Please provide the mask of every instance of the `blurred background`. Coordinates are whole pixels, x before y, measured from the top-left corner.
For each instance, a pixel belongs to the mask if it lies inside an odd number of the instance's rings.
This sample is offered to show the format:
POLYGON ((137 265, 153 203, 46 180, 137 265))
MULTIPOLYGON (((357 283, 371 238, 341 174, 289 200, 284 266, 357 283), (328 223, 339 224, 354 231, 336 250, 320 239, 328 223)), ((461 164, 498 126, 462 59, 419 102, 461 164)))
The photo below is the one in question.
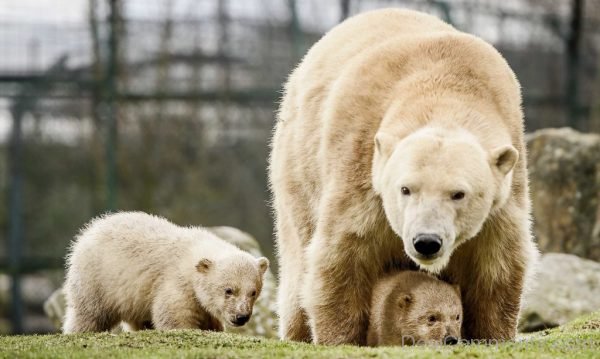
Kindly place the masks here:
POLYGON ((62 283, 65 252, 71 239, 88 219, 111 210, 140 210, 162 215, 181 225, 230 225, 247 232, 258 240, 264 253, 273 259, 272 221, 266 172, 269 140, 283 81, 313 42, 346 17, 375 8, 400 7, 415 9, 436 15, 461 30, 477 35, 493 44, 506 58, 522 83, 527 132, 553 127, 570 127, 574 130, 531 135, 531 165, 544 164, 540 170, 532 169, 534 207, 539 207, 535 230, 543 250, 573 253, 586 258, 600 260, 600 212, 598 208, 600 181, 600 139, 591 133, 600 133, 600 0, 416 0, 394 1, 359 0, 0 0, 0 239, 0 333, 47 332, 54 329, 42 310, 42 302, 62 283))

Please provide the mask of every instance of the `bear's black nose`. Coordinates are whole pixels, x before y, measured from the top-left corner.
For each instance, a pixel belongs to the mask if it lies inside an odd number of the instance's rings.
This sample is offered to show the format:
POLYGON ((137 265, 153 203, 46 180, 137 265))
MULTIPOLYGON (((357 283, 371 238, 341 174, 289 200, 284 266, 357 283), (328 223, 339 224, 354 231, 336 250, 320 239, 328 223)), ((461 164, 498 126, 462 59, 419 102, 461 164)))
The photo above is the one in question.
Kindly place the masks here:
POLYGON ((458 343, 458 338, 457 338, 453 336, 446 336, 444 339, 444 344, 449 345, 454 345, 458 343))
POLYGON ((235 324, 241 326, 248 322, 249 318, 250 320, 250 315, 241 315, 237 314, 235 320, 235 324))
POLYGON ((438 235, 434 234, 418 234, 413 240, 413 244, 416 251, 421 254, 425 256, 431 256, 437 253, 440 249, 442 245, 442 240, 438 235))

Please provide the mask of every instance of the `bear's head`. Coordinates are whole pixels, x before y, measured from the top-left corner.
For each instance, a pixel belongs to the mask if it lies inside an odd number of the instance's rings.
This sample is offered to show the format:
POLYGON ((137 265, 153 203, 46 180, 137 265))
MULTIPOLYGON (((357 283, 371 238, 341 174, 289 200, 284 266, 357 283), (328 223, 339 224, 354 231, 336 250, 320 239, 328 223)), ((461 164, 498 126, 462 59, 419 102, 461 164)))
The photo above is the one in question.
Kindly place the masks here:
POLYGON ((384 344, 389 345, 449 344, 456 344, 460 340, 462 321, 462 303, 458 287, 436 280, 437 283, 429 280, 418 284, 408 292, 400 289, 394 290, 388 299, 386 311, 387 323, 384 334, 385 335, 384 344))
POLYGON ((263 257, 257 259, 248 254, 236 254, 216 260, 202 258, 196 265, 195 293, 202 306, 212 315, 223 323, 233 326, 242 326, 248 322, 252 314, 254 304, 262 289, 263 277, 269 265, 269 260, 263 257))
POLYGON ((402 238, 405 251, 409 257, 429 272, 436 273, 445 268, 454 250, 460 245, 477 234, 490 214, 505 203, 509 196, 512 182, 512 170, 518 159, 518 151, 509 144, 499 146, 487 152, 475 136, 463 129, 445 130, 434 128, 423 128, 401 139, 382 131, 376 135, 373 168, 373 187, 381 197, 387 218, 393 230, 402 238))

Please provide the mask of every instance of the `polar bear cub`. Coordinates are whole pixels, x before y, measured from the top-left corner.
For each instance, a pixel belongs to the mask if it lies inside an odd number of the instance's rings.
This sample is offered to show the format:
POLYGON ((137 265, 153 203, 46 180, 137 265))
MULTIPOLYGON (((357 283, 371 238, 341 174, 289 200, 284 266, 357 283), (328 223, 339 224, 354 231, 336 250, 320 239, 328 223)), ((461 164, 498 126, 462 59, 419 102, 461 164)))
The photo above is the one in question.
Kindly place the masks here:
POLYGON ((106 331, 123 321, 130 329, 137 330, 150 326, 160 330, 184 328, 196 328, 219 331, 223 330, 223 325, 242 326, 250 319, 255 301, 261 292, 263 276, 270 262, 264 257, 258 259, 200 227, 179 227, 162 218, 139 212, 122 212, 97 218, 89 223, 81 232, 73 243, 67 259, 67 272, 65 286, 65 294, 67 306, 63 332, 68 333, 106 331))
POLYGON ((402 271, 383 278, 376 283, 373 292, 367 342, 369 346, 409 345, 428 344, 456 344, 460 339, 463 314, 461 296, 459 288, 442 281, 426 273, 414 271, 402 271))

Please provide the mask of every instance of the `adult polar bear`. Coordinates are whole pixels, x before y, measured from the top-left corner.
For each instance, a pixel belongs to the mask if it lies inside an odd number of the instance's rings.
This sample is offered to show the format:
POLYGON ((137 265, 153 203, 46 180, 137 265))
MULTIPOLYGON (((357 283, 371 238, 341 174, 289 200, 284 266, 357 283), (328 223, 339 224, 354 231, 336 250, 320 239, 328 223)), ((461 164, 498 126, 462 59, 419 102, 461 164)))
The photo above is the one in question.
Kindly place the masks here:
POLYGON ((331 344, 365 343, 372 286, 390 263, 409 266, 411 259, 422 268, 460 286, 464 305, 464 338, 505 339, 514 338, 524 281, 537 255, 529 230, 530 217, 520 89, 513 73, 498 51, 477 37, 462 33, 435 18, 418 12, 388 9, 368 12, 345 21, 317 42, 288 79, 273 139, 270 170, 280 268, 279 315, 282 338, 331 344))

